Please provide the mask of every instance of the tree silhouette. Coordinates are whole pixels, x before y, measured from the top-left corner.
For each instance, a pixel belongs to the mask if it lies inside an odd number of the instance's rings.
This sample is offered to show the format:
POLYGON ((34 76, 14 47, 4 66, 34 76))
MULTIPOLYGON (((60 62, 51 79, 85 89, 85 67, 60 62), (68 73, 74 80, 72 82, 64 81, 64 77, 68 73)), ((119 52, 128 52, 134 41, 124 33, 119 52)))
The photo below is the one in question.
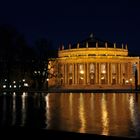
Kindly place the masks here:
POLYGON ((52 50, 52 42, 47 40, 46 38, 38 38, 33 47, 29 47, 23 35, 17 31, 14 27, 7 25, 1 25, 0 28, 0 68, 1 68, 0 72, 1 86, 4 79, 8 80, 7 81, 7 88, 14 81, 21 81, 22 79, 26 79, 31 87, 31 88, 35 88, 40 90, 48 87, 48 82, 47 80, 49 75, 48 68, 49 58, 54 56, 56 53, 56 51, 52 50))
POLYGON ((50 56, 49 53, 49 47, 50 49, 52 45, 51 42, 44 38, 42 38, 38 39, 35 43, 36 57, 34 64, 34 68, 33 75, 35 87, 40 90, 45 88, 45 90, 48 86, 48 60, 50 56))
POLYGON ((1 25, 0 28, 0 67, 1 71, 0 72, 0 76, 1 80, 6 79, 7 79, 7 87, 9 87, 9 85, 13 80, 17 80, 18 81, 24 78, 26 74, 29 75, 30 71, 30 63, 32 60, 32 56, 33 52, 32 52, 31 48, 29 48, 25 40, 23 35, 18 32, 17 32, 16 28, 13 27, 8 25, 1 25), (28 66, 28 70, 27 68, 28 66))

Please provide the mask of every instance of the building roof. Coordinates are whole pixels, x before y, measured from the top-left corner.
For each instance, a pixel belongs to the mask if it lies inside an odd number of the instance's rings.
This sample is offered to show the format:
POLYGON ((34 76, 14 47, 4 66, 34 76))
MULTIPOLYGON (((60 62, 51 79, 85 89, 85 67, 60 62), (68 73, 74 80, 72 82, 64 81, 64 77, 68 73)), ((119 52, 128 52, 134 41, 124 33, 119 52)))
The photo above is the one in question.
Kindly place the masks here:
POLYGON ((116 43, 111 43, 107 41, 105 41, 98 39, 91 34, 88 38, 84 40, 73 45, 71 45, 69 44, 68 48, 66 48, 63 46, 62 45, 62 49, 59 49, 58 56, 59 57, 69 57, 86 56, 128 56, 128 52, 127 45, 124 46, 123 43, 121 47, 116 45, 116 43))
MULTIPOLYGON (((98 43, 98 47, 102 48, 100 47, 106 47, 105 45, 107 42, 107 47, 111 48, 114 48, 114 44, 108 41, 105 41, 97 38, 92 34, 90 34, 90 36, 84 40, 79 42, 78 41, 79 45, 79 48, 86 48, 87 43, 88 45, 89 49, 90 48, 94 47, 92 48, 96 47, 96 43, 98 43)), ((70 47, 73 48, 77 48, 77 43, 75 44, 74 44, 70 47)), ((119 48, 122 48, 118 46, 116 46, 119 48)))

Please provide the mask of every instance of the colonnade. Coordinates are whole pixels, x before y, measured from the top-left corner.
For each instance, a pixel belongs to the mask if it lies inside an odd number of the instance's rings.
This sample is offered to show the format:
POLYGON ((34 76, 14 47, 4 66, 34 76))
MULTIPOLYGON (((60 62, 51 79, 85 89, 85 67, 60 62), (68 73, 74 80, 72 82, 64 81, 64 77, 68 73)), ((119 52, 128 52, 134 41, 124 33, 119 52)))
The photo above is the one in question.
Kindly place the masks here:
POLYGON ((134 77, 132 69, 132 64, 130 63, 105 63, 97 63, 93 62, 95 63, 66 63, 62 65, 61 74, 62 72, 62 84, 65 85, 80 85, 78 84, 89 85, 93 84, 97 85, 106 84, 108 85, 115 84, 123 85, 121 84, 128 84, 134 82, 134 77), (91 70, 90 66, 91 64, 94 65, 93 70, 91 70))

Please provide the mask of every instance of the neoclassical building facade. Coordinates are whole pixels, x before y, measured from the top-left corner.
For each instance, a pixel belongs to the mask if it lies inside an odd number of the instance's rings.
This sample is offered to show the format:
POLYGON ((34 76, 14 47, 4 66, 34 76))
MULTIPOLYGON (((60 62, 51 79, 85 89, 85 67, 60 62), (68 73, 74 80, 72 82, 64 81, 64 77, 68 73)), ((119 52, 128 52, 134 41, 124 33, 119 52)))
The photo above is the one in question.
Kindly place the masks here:
MULTIPOLYGON (((55 70, 57 74, 57 75, 53 80, 53 84, 62 88, 71 88, 73 89, 77 88, 84 89, 89 89, 94 88, 92 89, 105 88, 109 89, 112 88, 133 88, 135 85, 135 72, 137 69, 138 79, 138 86, 140 83, 139 72, 140 68, 139 63, 140 60, 139 57, 134 57, 128 56, 128 51, 127 44, 125 45, 117 46, 116 43, 111 43, 98 40, 92 36, 87 39, 76 44, 72 45, 69 44, 67 48, 61 47, 58 52, 58 58, 56 58, 55 63, 55 70)), ((52 82, 51 78, 49 82, 49 86, 52 82)))

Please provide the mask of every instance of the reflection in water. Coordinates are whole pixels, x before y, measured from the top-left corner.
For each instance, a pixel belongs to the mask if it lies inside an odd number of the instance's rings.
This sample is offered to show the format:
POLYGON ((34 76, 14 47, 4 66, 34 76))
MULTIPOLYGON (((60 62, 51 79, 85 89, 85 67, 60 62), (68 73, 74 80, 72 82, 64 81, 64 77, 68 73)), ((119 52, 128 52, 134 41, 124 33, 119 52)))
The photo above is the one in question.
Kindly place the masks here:
POLYGON ((139 136, 139 132, 140 130, 139 129, 140 125, 139 118, 140 114, 139 116, 140 112, 138 110, 138 105, 136 101, 135 103, 135 96, 130 95, 129 100, 129 104, 130 116, 132 124, 132 127, 136 128, 135 129, 135 135, 138 136, 139 136))
POLYGON ((16 119, 16 93, 14 91, 13 96, 13 103, 12 110, 13 108, 12 113, 12 125, 15 125, 16 119))
POLYGON ((80 93, 79 106, 79 117, 81 124, 81 128, 80 126, 79 132, 84 133, 85 131, 86 121, 85 116, 84 103, 83 95, 84 94, 80 93))
POLYGON ((137 101, 135 94, 111 93, 113 94, 98 93, 100 94, 94 93, 51 93, 47 94, 41 93, 27 93, 6 93, 0 95, 0 127, 15 126, 22 126, 34 128, 41 128, 61 130, 78 132, 85 133, 91 133, 105 135, 127 136, 134 137, 140 137, 140 102, 139 97, 140 99, 140 94, 137 95, 137 101))
MULTIPOLYGON (((69 98, 69 105, 70 115, 71 119, 73 118, 73 110, 72 112, 73 105, 72 107, 73 103, 73 97, 72 99, 73 95, 74 94, 70 93, 69 98)), ((73 121, 73 120, 70 120, 72 121, 73 121)))
POLYGON ((46 117, 45 112, 46 114, 45 94, 36 94, 34 93, 30 95, 29 93, 17 93, 13 92, 15 93, 9 93, 1 94, 0 97, 0 127, 19 126, 34 127, 41 128, 45 128, 46 126, 46 122, 45 124, 46 117))
POLYGON ((7 106, 6 100, 6 96, 3 97, 2 112, 2 122, 1 120, 2 125, 5 123, 6 119, 6 106, 7 108, 6 104, 7 106))
POLYGON ((134 137, 140 137, 140 125, 139 121, 140 115, 140 104, 138 101, 136 105, 136 103, 134 99, 136 95, 132 94, 115 93, 113 94, 105 94, 98 93, 100 94, 76 93, 72 94, 64 93, 60 94, 56 93, 56 94, 52 93, 54 94, 49 94, 48 99, 49 103, 49 109, 47 106, 47 112, 46 116, 48 120, 47 129, 54 129, 70 131, 86 133, 93 133, 105 135, 127 136, 134 137), (56 122, 57 120, 57 123, 53 123, 56 122))
POLYGON ((21 99, 22 97, 22 114, 21 125, 24 126, 25 125, 26 117, 26 101, 27 93, 23 92, 21 99))
POLYGON ((109 123, 108 114, 106 101, 105 97, 106 99, 106 94, 103 93, 102 96, 101 105, 102 119, 102 124, 103 130, 102 131, 102 135, 108 135, 109 129, 109 123))
POLYGON ((45 114, 47 117, 45 124, 46 122, 47 126, 47 127, 51 127, 49 125, 51 124, 49 122, 50 118, 50 114, 49 110, 50 112, 49 103, 49 98, 50 94, 48 94, 48 96, 47 94, 45 98, 46 106, 46 114, 45 114))

